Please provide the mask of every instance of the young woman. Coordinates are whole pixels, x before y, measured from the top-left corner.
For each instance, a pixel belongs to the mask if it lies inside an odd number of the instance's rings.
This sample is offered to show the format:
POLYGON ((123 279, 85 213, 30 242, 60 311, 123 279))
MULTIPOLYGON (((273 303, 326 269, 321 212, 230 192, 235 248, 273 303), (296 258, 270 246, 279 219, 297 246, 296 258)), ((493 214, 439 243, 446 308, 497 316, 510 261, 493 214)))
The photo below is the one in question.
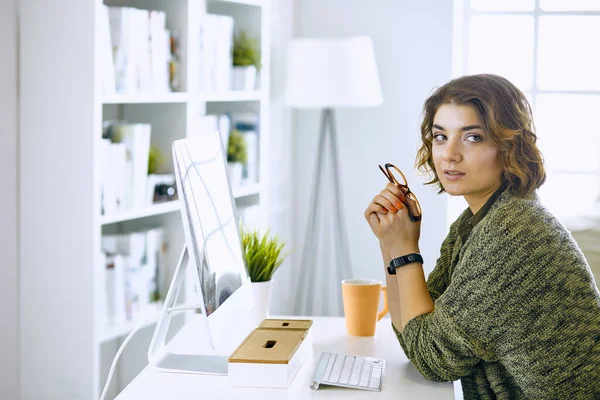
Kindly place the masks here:
MULTIPOLYGON (((432 172, 433 180, 428 183, 453 196, 463 196, 469 206, 452 225, 442 245, 437 263, 426 283, 421 262, 398 257, 419 253, 420 222, 411 222, 406 207, 415 207, 394 184, 388 184, 366 209, 365 217, 379 242, 386 269, 389 304, 394 330, 405 353, 425 378, 438 381, 461 380, 464 399, 600 399, 600 294, 585 258, 565 227, 541 204, 535 192, 546 179, 542 157, 537 147, 530 106, 522 92, 504 78, 493 75, 473 75, 456 79, 437 89, 424 105, 424 118, 421 126, 422 146, 417 155, 417 167, 432 172)), ((569 190, 565 187, 563 198, 565 207, 569 207, 569 190)))

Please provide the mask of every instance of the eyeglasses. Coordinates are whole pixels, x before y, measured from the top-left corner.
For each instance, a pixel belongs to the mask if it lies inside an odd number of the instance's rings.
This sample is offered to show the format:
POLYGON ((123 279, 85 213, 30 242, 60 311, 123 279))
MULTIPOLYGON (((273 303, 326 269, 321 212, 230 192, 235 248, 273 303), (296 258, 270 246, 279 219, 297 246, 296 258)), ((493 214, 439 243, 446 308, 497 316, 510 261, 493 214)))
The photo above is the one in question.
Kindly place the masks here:
POLYGON ((422 213, 420 204, 413 192, 409 188, 405 177, 401 170, 391 163, 385 163, 385 169, 379 164, 380 169, 389 181, 400 189, 403 196, 399 199, 407 208, 411 221, 415 222, 420 221, 422 217, 422 213), (394 169, 401 178, 402 179, 397 178, 393 171, 394 169), (406 199, 413 200, 410 204, 406 199))

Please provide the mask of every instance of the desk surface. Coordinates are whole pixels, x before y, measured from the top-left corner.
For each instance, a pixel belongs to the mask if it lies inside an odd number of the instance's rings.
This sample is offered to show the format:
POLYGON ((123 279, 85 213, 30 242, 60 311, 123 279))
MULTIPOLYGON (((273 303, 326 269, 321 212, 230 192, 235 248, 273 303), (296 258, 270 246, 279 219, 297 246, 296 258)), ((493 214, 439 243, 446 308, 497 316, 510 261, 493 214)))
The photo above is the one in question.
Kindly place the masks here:
MULTIPOLYGON (((245 388, 230 387, 226 376, 162 373, 148 366, 122 391, 116 400, 141 399, 175 399, 179 400, 218 399, 256 399, 267 400, 320 398, 329 399, 373 398, 384 399, 392 398, 396 400, 409 399, 454 399, 452 382, 434 382, 425 380, 405 356, 391 328, 389 318, 382 319, 378 324, 375 337, 353 337, 346 334, 344 318, 308 317, 314 321, 311 329, 313 336, 313 352, 306 360, 288 389, 245 388), (375 392, 324 386, 315 391, 309 388, 313 372, 322 351, 338 352, 382 358, 386 359, 386 368, 383 379, 381 392, 375 392)), ((198 336, 188 324, 180 331, 169 345, 173 352, 190 353, 194 342, 198 343, 198 336)))

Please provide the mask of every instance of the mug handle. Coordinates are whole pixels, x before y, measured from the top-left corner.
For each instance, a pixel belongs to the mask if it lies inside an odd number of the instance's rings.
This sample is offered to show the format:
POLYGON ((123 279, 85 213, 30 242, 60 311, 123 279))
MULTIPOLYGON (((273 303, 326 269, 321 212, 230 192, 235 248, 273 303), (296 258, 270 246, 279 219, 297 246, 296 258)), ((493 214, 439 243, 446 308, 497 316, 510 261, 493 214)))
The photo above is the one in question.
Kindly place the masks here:
POLYGON ((378 315, 378 317, 377 321, 381 320, 388 312, 388 306, 387 289, 385 286, 381 286, 381 291, 383 291, 384 304, 383 309, 378 315))

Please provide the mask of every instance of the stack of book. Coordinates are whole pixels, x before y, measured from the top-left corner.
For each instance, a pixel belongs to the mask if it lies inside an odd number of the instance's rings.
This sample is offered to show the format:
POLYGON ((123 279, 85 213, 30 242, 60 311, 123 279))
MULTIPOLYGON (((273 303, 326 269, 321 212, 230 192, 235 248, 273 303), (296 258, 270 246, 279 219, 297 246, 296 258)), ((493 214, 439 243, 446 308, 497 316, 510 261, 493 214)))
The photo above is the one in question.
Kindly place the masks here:
POLYGON ((101 183, 101 199, 102 215, 108 215, 127 210, 143 208, 149 205, 148 194, 148 164, 149 158, 151 126, 147 124, 131 124, 118 122, 120 123, 106 124, 103 136, 100 159, 101 183))
POLYGON ((226 114, 214 114, 202 115, 198 117, 197 130, 195 134, 201 135, 214 132, 218 130, 223 140, 223 144, 225 149, 227 149, 229 135, 231 131, 231 118, 230 114, 224 113, 226 114))
POLYGON ((232 67, 233 61, 232 57, 234 20, 231 16, 212 14, 205 14, 201 19, 200 39, 199 90, 206 92, 214 92, 227 91, 231 90, 232 76, 232 67))
POLYGON ((161 11, 150 11, 127 7, 110 7, 103 5, 101 9, 100 22, 100 42, 103 54, 102 58, 103 94, 125 93, 129 94, 155 92, 171 92, 169 65, 171 61, 171 34, 166 28, 166 14, 161 11))
POLYGON ((154 305, 161 299, 161 294, 164 283, 164 253, 165 247, 162 227, 145 231, 123 234, 102 236, 102 243, 105 289, 102 303, 106 324, 116 324, 125 322, 136 318, 147 313, 148 309, 155 309, 154 305))

